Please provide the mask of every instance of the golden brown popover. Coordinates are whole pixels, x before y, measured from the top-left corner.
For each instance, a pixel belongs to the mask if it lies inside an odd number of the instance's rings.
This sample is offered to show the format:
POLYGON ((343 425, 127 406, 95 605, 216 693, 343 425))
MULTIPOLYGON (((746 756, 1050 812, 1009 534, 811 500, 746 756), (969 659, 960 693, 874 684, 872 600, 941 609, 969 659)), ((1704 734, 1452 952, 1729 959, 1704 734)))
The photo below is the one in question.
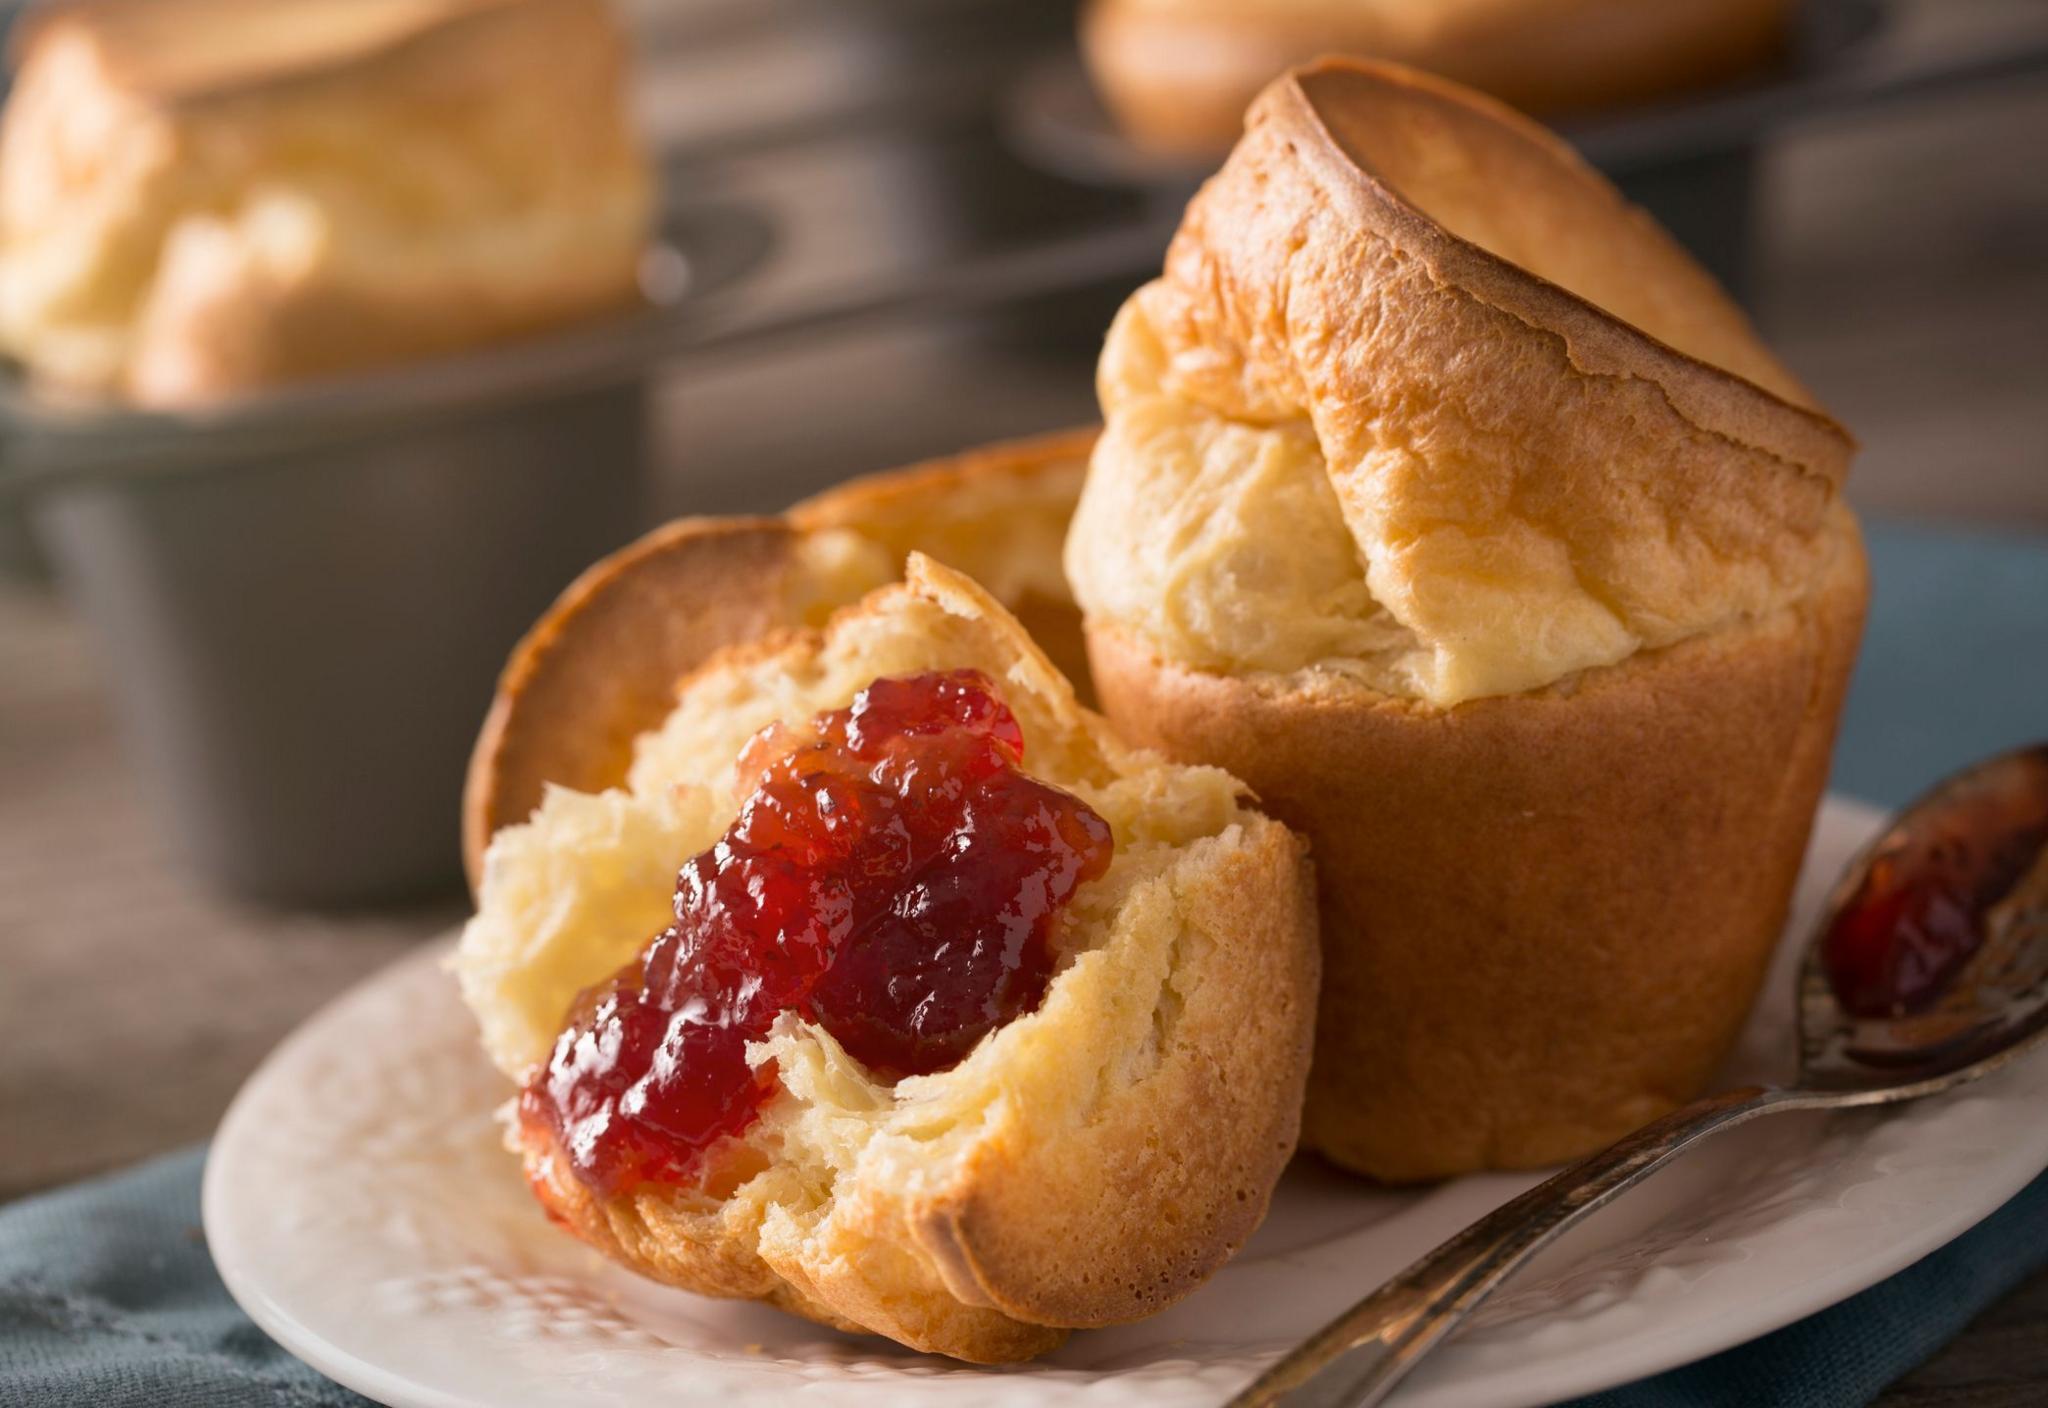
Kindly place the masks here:
POLYGON ((1739 311, 1674 242, 1547 132, 1472 91, 1389 65, 1332 60, 1286 75, 1260 97, 1238 149, 1190 206, 1160 278, 1133 294, 1109 335, 1098 377, 1106 421, 1066 551, 1104 709, 1132 740, 1229 769, 1311 841, 1320 878, 1326 974, 1303 1140, 1344 1165, 1393 1181, 1552 1163, 1595 1149, 1699 1092, 1741 1028, 1780 930, 1823 782, 1868 595, 1860 535, 1841 494, 1853 442, 1760 343, 1739 311))

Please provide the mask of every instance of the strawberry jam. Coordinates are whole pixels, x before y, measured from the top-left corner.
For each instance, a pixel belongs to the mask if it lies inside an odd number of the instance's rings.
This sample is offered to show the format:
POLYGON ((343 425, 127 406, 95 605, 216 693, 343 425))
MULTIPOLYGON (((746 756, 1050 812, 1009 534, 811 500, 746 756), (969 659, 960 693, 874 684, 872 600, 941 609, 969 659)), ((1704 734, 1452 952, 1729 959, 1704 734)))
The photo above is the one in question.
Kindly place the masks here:
POLYGON ((1909 811, 1908 822, 1884 840, 1857 889, 1834 919, 1824 939, 1823 956, 1830 984, 1843 1008, 1855 1017, 1876 1018, 1919 1014, 1936 1005, 1987 940, 1987 914, 2014 891, 2048 849, 2048 744, 1985 763, 1909 811))
POLYGON ((709 1145, 748 1129, 777 1087, 771 1068, 749 1068, 744 1052, 787 1009, 818 1023, 873 1072, 885 1078, 936 1072, 959 1062, 985 1034, 1041 1002, 1053 968, 1049 931, 1079 885, 1105 872, 1113 850, 1108 824, 1079 799, 1022 774, 1023 732, 984 676, 967 670, 874 681, 848 708, 820 715, 802 732, 774 725, 750 743, 739 764, 745 801, 720 842, 682 866, 674 899, 675 921, 618 974, 580 996, 546 1066, 522 1092, 521 1117, 552 1129, 580 1180, 605 1195, 651 1180, 690 1181, 709 1145))

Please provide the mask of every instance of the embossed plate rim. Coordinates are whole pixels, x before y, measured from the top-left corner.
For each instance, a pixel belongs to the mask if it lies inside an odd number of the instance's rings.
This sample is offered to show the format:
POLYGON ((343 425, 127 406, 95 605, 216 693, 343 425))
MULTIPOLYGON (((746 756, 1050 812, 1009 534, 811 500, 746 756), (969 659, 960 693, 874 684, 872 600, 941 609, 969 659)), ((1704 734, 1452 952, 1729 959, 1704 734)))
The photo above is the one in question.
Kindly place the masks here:
MULTIPOLYGON (((953 1401, 969 1386, 980 1403, 1201 1404, 1220 1401, 1271 1354, 1429 1245, 1533 1182, 1535 1175, 1489 1175, 1410 1194, 1370 1190, 1310 1166, 1290 1173, 1268 1226, 1234 1265, 1187 1302, 1144 1324, 1081 1335, 1047 1362, 1003 1371, 979 1371, 835 1333, 756 1307, 708 1301, 638 1280, 560 1236, 533 1211, 511 1159, 496 1147, 489 1110, 506 1091, 478 1054, 467 1017, 438 967, 442 944, 376 974, 309 1019, 253 1075, 224 1120, 206 1171, 203 1220, 228 1289, 262 1328, 326 1375, 396 1408, 472 1408, 516 1398, 539 1406, 624 1404, 717 1394, 733 1408, 783 1402, 792 1391, 828 1389, 834 1403, 953 1401)), ((1898 1113, 1762 1121, 1676 1167, 1540 1259, 1397 1399, 1409 1408, 1522 1408, 1623 1383, 1728 1348, 1846 1298, 1917 1260, 1994 1210, 2048 1164, 2048 1122, 2010 1119, 2048 1099, 2048 1062, 2034 1062, 1973 1091, 1898 1113)), ((1790 932, 1798 940, 1831 876, 1881 820, 1873 808, 1831 797, 1823 809, 1790 932)), ((1791 942, 1745 1042, 1746 1079, 1790 1045, 1787 968, 1791 942)))

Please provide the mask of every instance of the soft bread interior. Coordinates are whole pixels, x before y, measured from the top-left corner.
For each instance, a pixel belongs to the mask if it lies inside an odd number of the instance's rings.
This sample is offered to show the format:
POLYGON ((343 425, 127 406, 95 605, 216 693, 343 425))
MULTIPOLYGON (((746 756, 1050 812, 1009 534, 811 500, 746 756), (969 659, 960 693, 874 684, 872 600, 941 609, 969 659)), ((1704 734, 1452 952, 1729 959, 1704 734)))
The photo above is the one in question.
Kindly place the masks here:
POLYGON ((55 7, 29 23, 0 145, 0 345, 51 385, 160 403, 188 402, 288 379, 447 351, 629 303, 654 206, 651 177, 624 113, 624 42, 603 0, 318 0, 279 8, 264 0, 97 0, 55 7))
POLYGON ((1066 550, 1067 573, 1086 612, 1135 630, 1170 660, 1224 673, 1324 676, 1438 706, 1532 689, 1739 621, 1770 615, 1810 593, 1850 534, 1833 480, 1847 444, 1709 278, 1660 230, 1552 137, 1486 99, 1388 66, 1329 62, 1282 80, 1259 101, 1244 143, 1191 207, 1163 276, 1131 297, 1107 339, 1097 379, 1106 423, 1066 550), (1822 445, 1811 466, 1774 440, 1822 445))
MULTIPOLYGON (((1137 1099, 1176 1041, 1190 944, 1204 932, 1190 896, 1279 828, 1247 809, 1240 785, 1220 770, 1173 765, 1119 745, 1009 615, 972 581, 923 557, 912 557, 904 584, 883 589, 815 631, 724 654, 685 682, 669 720, 640 742, 626 785, 594 796, 554 787, 530 822, 499 832, 487 852, 477 914, 465 932, 454 966, 494 1062, 521 1080, 545 1057, 578 990, 612 973, 666 924, 677 866, 716 839, 736 811, 732 762, 759 728, 841 706, 874 678, 967 665, 994 679, 1025 730, 1025 770, 1082 797, 1111 823, 1117 848, 1109 873, 1077 894, 1056 932, 1061 964, 1041 1007, 992 1033, 955 1069, 887 1084, 874 1079, 823 1031, 788 1014, 752 1055, 775 1065, 784 1088, 743 1141, 714 1160, 721 1172, 708 1188, 643 1191, 640 1209, 610 1216, 656 1220, 669 1231, 671 1259, 720 1258, 728 1294, 771 1294, 747 1278, 771 1267, 798 1308, 962 1353, 917 1305, 988 1306, 991 1294, 943 1243, 877 1235, 875 1201, 914 1202, 940 1196, 994 1146, 1051 1147, 1088 1129, 1108 1098, 1137 1099), (871 1304, 855 1315, 844 1298, 815 1292, 818 1265, 856 1257, 871 1304)), ((1293 893, 1291 859, 1273 909, 1293 893)), ((1305 923, 1287 941, 1312 954, 1305 923)), ((703 1290, 712 1277, 698 1269, 681 1278, 703 1290)))

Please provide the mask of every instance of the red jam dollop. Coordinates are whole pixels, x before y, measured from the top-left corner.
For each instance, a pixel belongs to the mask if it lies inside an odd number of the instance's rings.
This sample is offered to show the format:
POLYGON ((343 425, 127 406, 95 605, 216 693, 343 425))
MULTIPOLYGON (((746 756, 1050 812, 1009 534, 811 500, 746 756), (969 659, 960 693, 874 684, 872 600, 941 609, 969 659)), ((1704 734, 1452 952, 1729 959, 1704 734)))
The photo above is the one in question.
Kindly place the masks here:
POLYGON ((550 1127, 579 1179, 605 1196, 647 1181, 690 1182, 712 1143, 747 1130, 777 1087, 771 1068, 750 1069, 744 1051, 787 1009, 818 1023, 873 1072, 888 1078, 939 1071, 958 1063, 986 1033, 1040 1004, 1052 973, 1051 927, 1080 885, 1106 871, 1114 848, 1108 824, 1079 799, 1019 772, 1025 740, 1016 719, 982 674, 965 670, 875 681, 846 708, 820 715, 801 733, 776 725, 755 738, 740 759, 741 786, 753 788, 721 840, 681 868, 673 923, 616 975, 580 996, 546 1066, 521 1094, 521 1118, 550 1127))
POLYGON ((1913 808, 1909 823, 1886 840, 1854 894, 1834 919, 1824 939, 1823 961, 1838 1002, 1854 1017, 1877 1018, 1913 1015, 1935 1006, 1987 940, 1987 916, 2039 862, 2048 843, 2048 744, 1998 759, 1953 784, 1951 794, 1913 808))

